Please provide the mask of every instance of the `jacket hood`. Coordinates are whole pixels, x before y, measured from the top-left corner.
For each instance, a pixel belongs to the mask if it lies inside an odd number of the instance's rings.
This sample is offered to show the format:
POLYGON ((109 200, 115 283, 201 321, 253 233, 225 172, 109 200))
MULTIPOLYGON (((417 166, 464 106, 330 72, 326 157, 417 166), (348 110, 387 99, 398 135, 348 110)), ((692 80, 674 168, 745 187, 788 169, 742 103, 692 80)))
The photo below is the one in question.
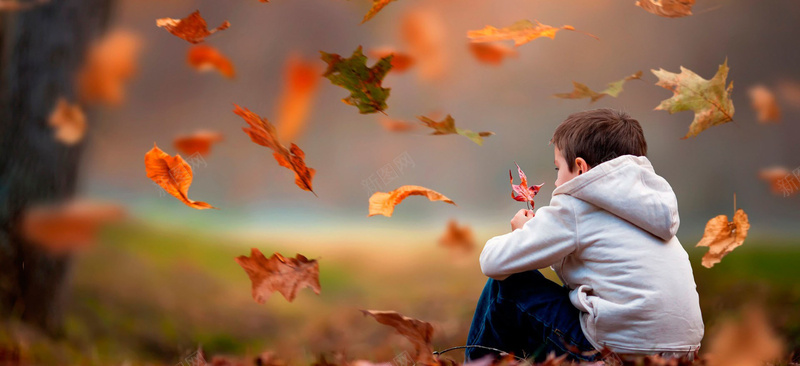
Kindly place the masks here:
POLYGON ((559 186, 553 191, 553 195, 566 194, 597 206, 631 223, 664 240, 670 239, 676 235, 679 225, 679 218, 677 206, 677 199, 671 187, 665 179, 656 174, 649 160, 645 156, 622 155, 593 167, 588 171, 559 186))

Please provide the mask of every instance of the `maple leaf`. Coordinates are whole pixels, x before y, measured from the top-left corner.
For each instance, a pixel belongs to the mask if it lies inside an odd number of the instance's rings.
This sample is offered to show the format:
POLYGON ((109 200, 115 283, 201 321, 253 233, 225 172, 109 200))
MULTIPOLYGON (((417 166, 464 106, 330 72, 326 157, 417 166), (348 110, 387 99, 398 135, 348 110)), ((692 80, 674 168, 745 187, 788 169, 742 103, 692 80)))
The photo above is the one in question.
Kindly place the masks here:
POLYGON ((60 97, 57 102, 56 106, 48 117, 48 124, 55 129, 55 139, 67 145, 73 145, 79 142, 83 137, 85 133, 87 124, 86 121, 86 116, 80 106, 76 104, 70 104, 65 98, 60 97))
POLYGON ((733 86, 732 81, 726 89, 725 84, 729 69, 726 59, 711 80, 705 80, 692 71, 681 66, 681 74, 676 74, 662 69, 650 71, 660 80, 655 84, 671 91, 675 94, 670 98, 662 101, 654 110, 666 110, 671 114, 677 112, 691 110, 695 112, 695 117, 689 128, 689 132, 682 139, 695 136, 709 127, 725 123, 731 121, 734 114, 734 106, 730 96, 733 86))
POLYGON ((191 156, 198 154, 204 157, 208 155, 212 144, 223 140, 222 134, 217 132, 204 130, 199 130, 190 135, 177 137, 173 142, 175 148, 186 156, 191 156))
POLYGON ((315 169, 307 167, 304 161, 305 155, 303 151, 296 145, 292 142, 288 150, 277 137, 275 127, 266 119, 259 116, 245 108, 243 109, 234 103, 235 108, 234 112, 241 117, 248 123, 249 127, 243 127, 242 130, 250 137, 252 142, 269 148, 274 151, 273 155, 276 161, 282 166, 294 171, 296 185, 302 189, 309 191, 316 195, 312 188, 312 180, 315 173, 315 169))
POLYGON ((182 19, 166 18, 161 18, 156 20, 156 25, 165 29, 172 34, 194 44, 203 42, 205 38, 218 31, 224 30, 229 28, 231 22, 225 21, 219 26, 213 29, 208 30, 207 24, 200 14, 198 9, 187 17, 182 19))
POLYGON ((396 1, 394 0, 373 0, 373 3, 371 8, 368 13, 364 16, 361 22, 361 24, 362 24, 369 20, 373 17, 381 10, 391 2, 396 1))
POLYGON ((534 198, 544 184, 536 185, 528 187, 527 178, 525 174, 516 162, 515 162, 521 182, 519 185, 513 184, 513 177, 510 169, 509 172, 509 177, 512 190, 511 196, 514 200, 529 203, 530 205, 530 209, 534 209, 534 198))
POLYGON ((310 287, 317 295, 322 290, 319 281, 319 265, 316 259, 310 260, 300 254, 296 254, 296 258, 287 258, 276 252, 270 258, 266 258, 257 248, 251 248, 251 257, 241 256, 235 258, 236 262, 246 271, 252 283, 252 295, 255 301, 262 305, 273 292, 278 291, 291 303, 294 299, 298 291, 305 287, 310 287))
POLYGON ((618 81, 609 83, 607 88, 599 93, 592 90, 584 84, 573 81, 574 90, 570 93, 562 93, 554 94, 554 97, 566 99, 575 99, 590 98, 591 102, 592 103, 607 95, 617 98, 616 97, 622 92, 624 83, 630 80, 641 79, 642 71, 639 71, 618 81))
MULTIPOLYGON (((565 25, 561 27, 554 27, 540 23, 538 20, 531 21, 527 20, 520 20, 508 27, 498 28, 491 26, 487 26, 480 30, 472 30, 467 32, 467 36, 473 42, 490 42, 504 40, 514 40, 515 46, 519 46, 540 37, 546 37, 553 39, 559 30, 564 30, 577 31, 574 27, 569 25, 565 25)), ((597 39, 599 38, 589 33, 579 32, 597 39)))
POLYGON ((451 219, 448 224, 444 234, 439 238, 439 244, 445 247, 466 252, 472 251, 476 245, 472 231, 468 225, 460 227, 455 220, 451 219))
POLYGON ((211 46, 199 44, 191 47, 187 54, 187 63, 192 67, 199 71, 205 71, 216 70, 224 76, 231 79, 235 77, 235 70, 231 61, 217 49, 211 46))
POLYGON ((748 91, 751 101, 752 106, 757 112, 759 122, 763 123, 780 121, 781 117, 781 112, 776 100, 775 96, 769 89, 762 85, 757 85, 750 88, 748 91))
POLYGON ((425 125, 435 130, 431 135, 458 134, 468 138, 477 144, 482 146, 483 138, 494 134, 494 132, 475 132, 468 130, 455 127, 455 120, 448 114, 441 122, 437 122, 425 116, 418 116, 417 118, 425 125))
POLYGON ((415 351, 413 357, 415 361, 425 365, 438 365, 438 363, 433 357, 433 349, 431 343, 434 329, 430 323, 405 316, 394 311, 367 310, 359 309, 365 316, 369 315, 376 319, 379 323, 393 327, 396 331, 410 341, 414 347, 415 351))
POLYGON ((216 208, 205 202, 195 201, 188 198, 188 191, 193 179, 193 175, 191 167, 179 154, 173 157, 159 149, 154 142, 154 147, 145 154, 145 166, 147 176, 166 191, 190 207, 197 209, 209 209, 216 208))
POLYGON ((391 218, 395 206, 401 202, 407 197, 411 195, 418 195, 425 196, 431 201, 443 201, 451 204, 456 205, 453 201, 440 193, 424 187, 412 185, 404 185, 388 193, 382 192, 375 192, 369 199, 369 212, 367 216, 383 215, 391 218))
POLYGON ((367 57, 363 55, 360 44, 350 58, 344 59, 339 55, 320 51, 322 60, 328 64, 327 69, 323 75, 330 80, 332 84, 344 87, 352 93, 348 98, 342 99, 344 103, 356 106, 361 114, 380 112, 385 114, 384 110, 387 108, 386 101, 390 92, 390 88, 382 88, 381 81, 392 67, 393 54, 382 58, 370 68, 366 66, 367 57))
POLYGON ((310 60, 306 60, 296 54, 292 54, 287 58, 284 70, 285 78, 281 95, 276 101, 277 119, 277 128, 279 141, 293 141, 304 131, 313 99, 318 88, 321 70, 318 64, 310 60))
POLYGON ((486 64, 499 65, 506 57, 518 57, 518 52, 514 49, 504 44, 492 43, 483 43, 469 42, 468 47, 475 58, 479 61, 486 64))
POLYGON ((702 257, 702 265, 707 268, 711 268, 715 264, 720 262, 722 258, 736 248, 742 245, 747 236, 750 225, 748 221, 748 217, 742 209, 735 210, 733 222, 729 222, 726 215, 720 215, 715 217, 708 221, 702 238, 695 247, 708 247, 709 251, 702 257))
POLYGON ((139 36, 131 32, 117 29, 108 33, 98 40, 94 41, 90 46, 82 66, 78 72, 76 80, 79 97, 82 103, 104 103, 110 105, 119 105, 125 98, 124 85, 135 75, 137 68, 137 59, 141 49, 142 40, 139 36))
POLYGON ((695 0, 637 0, 635 5, 653 14, 665 17, 674 18, 692 15, 691 8, 695 4, 695 0))
POLYGON ((369 52, 370 56, 378 59, 393 55, 391 62, 392 67, 390 71, 394 73, 400 73, 404 72, 410 68, 414 63, 414 58, 408 54, 396 51, 391 48, 387 47, 380 48, 374 49, 369 52))
POLYGON ((121 220, 126 216, 124 209, 117 204, 80 199, 74 199, 54 204, 33 205, 24 211, 21 221, 21 234, 29 241, 55 254, 61 254, 90 247, 96 242, 97 234, 102 226, 121 220))

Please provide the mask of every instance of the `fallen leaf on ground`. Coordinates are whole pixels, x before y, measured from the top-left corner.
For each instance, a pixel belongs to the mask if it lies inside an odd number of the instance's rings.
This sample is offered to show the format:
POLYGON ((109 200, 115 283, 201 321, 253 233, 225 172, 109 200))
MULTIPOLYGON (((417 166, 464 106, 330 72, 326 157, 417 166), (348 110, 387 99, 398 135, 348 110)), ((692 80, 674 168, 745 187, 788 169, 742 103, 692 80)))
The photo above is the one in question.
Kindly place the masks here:
POLYGON ((375 318, 379 323, 393 327, 399 333, 411 342, 415 349, 413 357, 416 362, 426 365, 437 365, 438 363, 433 357, 433 349, 431 343, 433 335, 433 327, 430 323, 404 316, 394 311, 364 310, 360 310, 365 316, 369 315, 375 318))
POLYGON ((729 70, 726 59, 711 80, 706 80, 681 65, 681 74, 672 73, 662 69, 650 71, 660 80, 655 84, 675 93, 672 97, 661 102, 654 110, 666 110, 671 114, 677 112, 691 110, 695 112, 694 119, 689 128, 689 132, 682 139, 695 136, 709 127, 726 123, 733 120, 734 108, 730 95, 733 88, 733 81, 725 88, 726 80, 729 70))
POLYGON ((275 127, 266 119, 259 116, 245 108, 243 109, 234 103, 235 108, 234 113, 243 118, 249 126, 241 128, 250 137, 252 142, 269 148, 274 151, 273 155, 276 161, 282 166, 292 170, 295 174, 295 182, 297 186, 304 190, 312 192, 316 196, 312 186, 312 180, 315 173, 315 169, 307 167, 304 160, 305 156, 304 152, 296 145, 293 142, 288 150, 277 137, 275 127))
POLYGON ((235 78, 235 70, 231 61, 217 49, 211 46, 198 44, 191 47, 187 54, 187 63, 195 69, 202 72, 216 70, 225 77, 230 78, 235 78))
POLYGON ((496 43, 483 43, 469 42, 468 47, 475 58, 479 61, 486 64, 497 65, 501 64, 503 60, 509 57, 518 57, 518 52, 514 49, 504 44, 496 43))
POLYGON ((208 30, 206 22, 200 14, 199 9, 188 16, 182 19, 166 18, 160 18, 156 20, 156 25, 163 28, 172 34, 194 44, 203 42, 205 38, 216 32, 229 28, 231 22, 225 21, 216 28, 208 30))
POLYGON ((175 148, 181 153, 189 157, 198 154, 204 157, 208 156, 212 144, 216 143, 223 140, 222 134, 217 132, 205 130, 199 130, 190 135, 176 137, 173 143, 175 148))
POLYGON ((142 46, 141 38, 132 32, 118 29, 109 32, 98 40, 93 42, 89 48, 85 59, 76 77, 76 84, 80 101, 85 104, 96 103, 102 103, 110 105, 119 105, 124 101, 125 97, 124 85, 136 74, 138 56, 142 46))
POLYGON ((748 221, 748 217, 742 209, 738 209, 735 213, 732 222, 729 222, 726 215, 720 215, 708 221, 702 239, 695 247, 708 247, 709 251, 702 257, 702 265, 707 268, 711 268, 715 264, 720 262, 723 257, 738 247, 742 245, 747 236, 750 225, 748 221))
MULTIPOLYGON (((508 27, 498 28, 491 26, 487 26, 480 30, 472 30, 467 32, 467 36, 473 42, 490 42, 506 40, 513 40, 516 47, 541 37, 547 37, 553 40, 558 30, 566 30, 577 31, 574 27, 567 25, 560 27, 554 27, 543 24, 536 20, 532 22, 528 20, 520 20, 508 27)), ((580 32, 596 39, 600 38, 588 33, 580 32)))
POLYGON ((24 211, 21 221, 22 234, 25 239, 55 254, 61 254, 87 248, 95 244, 98 233, 103 226, 123 219, 126 215, 124 208, 117 204, 80 199, 74 199, 62 203, 54 204, 35 205, 28 208, 24 211))
POLYGON ((412 185, 404 185, 388 193, 382 192, 375 192, 369 199, 369 214, 366 216, 383 215, 391 218, 395 206, 411 195, 418 195, 425 196, 431 201, 443 201, 455 205, 453 201, 440 193, 424 187, 412 185))
POLYGON ((172 157, 158 148, 154 142, 154 147, 145 154, 145 166, 147 176, 166 191, 190 207, 197 209, 211 209, 216 208, 205 202, 195 201, 188 198, 188 191, 193 179, 192 167, 179 155, 172 157))
POLYGON ((641 79, 642 71, 639 71, 635 73, 617 81, 609 83, 605 90, 598 92, 592 90, 584 84, 573 81, 574 90, 570 93, 562 93, 554 94, 554 97, 568 99, 576 99, 589 98, 592 103, 607 95, 614 97, 617 97, 623 90, 624 83, 631 80, 641 79))
POLYGON ((87 125, 86 116, 80 106, 76 104, 71 104, 64 98, 60 96, 55 107, 48 118, 48 123, 55 131, 55 139, 67 145, 73 145, 81 141, 85 133, 87 125))
POLYGON ((341 100, 345 103, 356 106, 361 114, 380 112, 385 114, 384 110, 387 108, 386 101, 390 93, 390 88, 383 88, 380 83, 392 67, 391 61, 393 57, 392 55, 382 58, 370 68, 366 64, 368 58, 362 54, 362 46, 358 46, 350 58, 344 59, 339 55, 320 51, 322 60, 328 64, 327 69, 323 75, 330 80, 332 84, 343 87, 351 92, 350 96, 341 100))
POLYGON ((737 320, 729 319, 722 321, 709 341, 709 351, 703 356, 709 366, 753 366, 769 364, 782 358, 784 349, 784 342, 770 325, 764 310, 760 305, 750 304, 743 309, 741 318, 737 320))
POLYGON ((511 196, 514 200, 529 203, 532 210, 535 206, 533 198, 537 195, 544 183, 540 184, 541 185, 528 186, 527 177, 523 171, 515 161, 521 182, 519 185, 513 184, 513 178, 511 170, 509 170, 509 177, 512 190, 511 192, 511 196))
POLYGON ((251 257, 241 256, 235 258, 236 262, 246 271, 252 283, 252 293, 254 300, 260 304, 264 303, 274 291, 278 291, 291 303, 299 290, 305 287, 309 287, 318 295, 321 290, 319 279, 319 265, 316 259, 310 260, 300 254, 296 254, 296 258, 286 258, 277 252, 267 259, 257 248, 251 248, 251 257))
POLYGON ((766 87, 762 85, 757 85, 750 88, 748 91, 753 109, 755 109, 757 113, 759 122, 764 123, 780 121, 781 116, 781 112, 776 100, 775 95, 766 87))
POLYGON ((482 132, 476 132, 455 127, 455 122, 451 115, 448 114, 442 121, 438 122, 424 116, 418 116, 417 118, 426 126, 436 130, 430 135, 437 135, 456 134, 464 136, 468 138, 477 144, 482 145, 483 141, 483 137, 494 135, 494 132, 490 132, 486 131, 482 132))
POLYGON ((320 76, 322 71, 316 60, 306 60, 297 54, 291 54, 287 59, 284 68, 284 80, 282 93, 277 100, 276 108, 277 114, 277 131, 279 140, 288 142, 297 140, 305 130, 312 103, 319 85, 320 76))

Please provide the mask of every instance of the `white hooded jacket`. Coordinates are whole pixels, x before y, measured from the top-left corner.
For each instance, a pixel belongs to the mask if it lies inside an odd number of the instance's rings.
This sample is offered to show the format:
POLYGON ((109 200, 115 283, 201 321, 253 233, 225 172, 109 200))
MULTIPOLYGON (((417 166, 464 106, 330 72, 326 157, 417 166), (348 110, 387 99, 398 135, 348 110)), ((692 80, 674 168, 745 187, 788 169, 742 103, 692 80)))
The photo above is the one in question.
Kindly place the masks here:
POLYGON ((580 324, 588 340, 599 350, 606 346, 617 353, 678 355, 699 349, 704 332, 697 291, 687 253, 675 235, 679 226, 677 199, 668 182, 656 174, 647 157, 624 155, 602 163, 556 188, 553 192, 550 205, 537 210, 534 217, 520 228, 488 240, 480 255, 480 263, 483 274, 500 281, 514 273, 543 268, 550 266, 571 290, 569 295, 572 304, 581 311, 580 324))

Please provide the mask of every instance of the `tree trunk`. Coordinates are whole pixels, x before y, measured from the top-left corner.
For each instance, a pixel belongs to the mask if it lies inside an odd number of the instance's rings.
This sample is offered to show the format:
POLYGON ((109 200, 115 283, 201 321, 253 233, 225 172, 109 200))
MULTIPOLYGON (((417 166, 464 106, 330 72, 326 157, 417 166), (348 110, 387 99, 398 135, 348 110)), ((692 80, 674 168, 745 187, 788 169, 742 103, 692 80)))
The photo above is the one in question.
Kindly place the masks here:
POLYGON ((75 102, 74 75, 81 65, 90 42, 99 36, 108 23, 114 0, 52 0, 41 5, 34 5, 31 9, 0 13, 0 318, 17 318, 41 328, 51 335, 60 335, 62 328, 62 316, 66 279, 70 261, 69 256, 54 256, 25 241, 21 236, 18 226, 22 212, 32 204, 57 202, 71 197, 75 191, 82 144, 66 146, 55 140, 47 120, 59 96, 75 102))

